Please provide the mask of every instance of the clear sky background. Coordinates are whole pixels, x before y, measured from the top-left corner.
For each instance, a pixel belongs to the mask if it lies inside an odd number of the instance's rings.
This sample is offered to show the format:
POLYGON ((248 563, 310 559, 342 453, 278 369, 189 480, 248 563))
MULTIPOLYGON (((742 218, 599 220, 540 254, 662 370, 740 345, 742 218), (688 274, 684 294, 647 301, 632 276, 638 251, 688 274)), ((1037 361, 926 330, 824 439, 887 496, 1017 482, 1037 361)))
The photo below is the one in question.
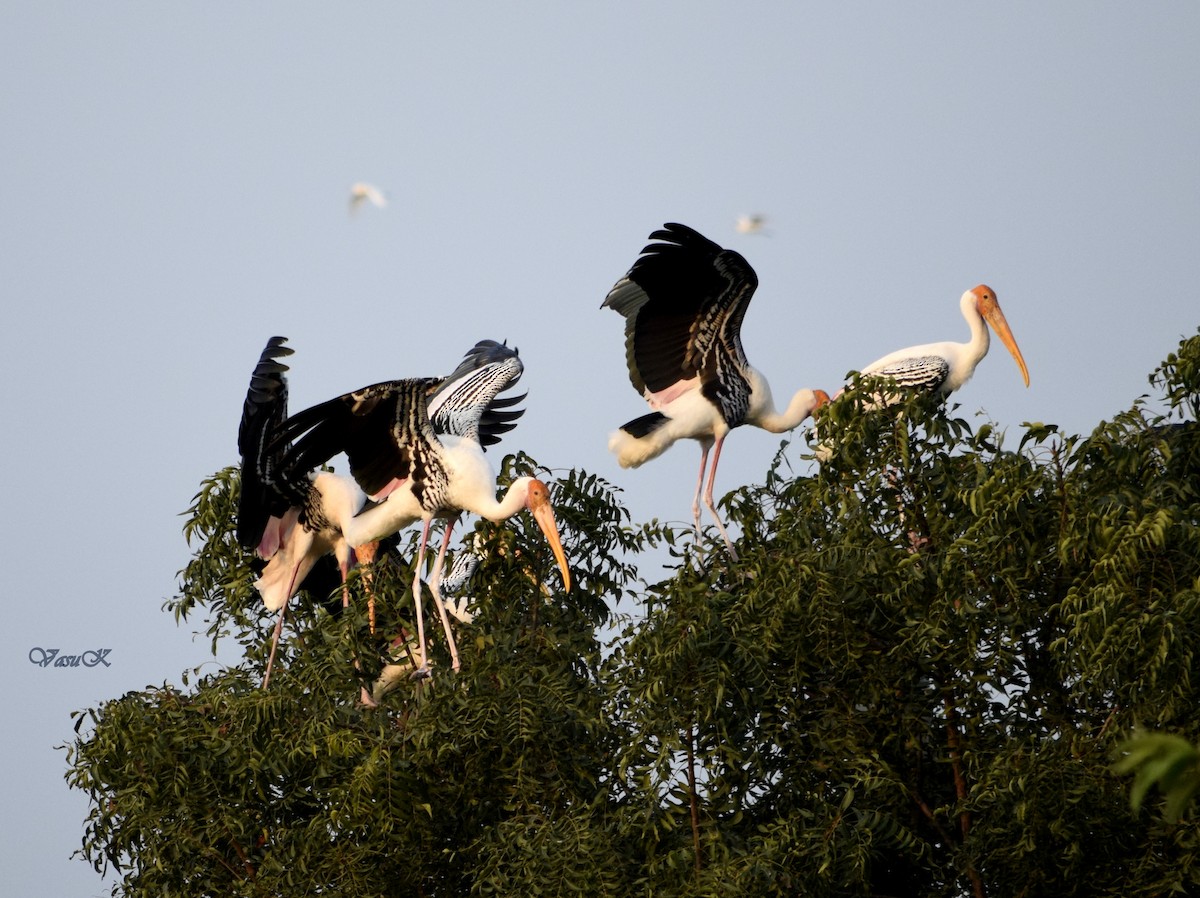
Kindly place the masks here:
MULTIPOLYGON (((8 894, 101 895, 105 884, 71 852, 79 846, 87 802, 63 783, 71 711, 166 680, 209 659, 208 641, 160 610, 189 556, 180 518, 205 475, 236 461, 236 430, 249 374, 268 335, 290 337, 293 409, 381 379, 448 373, 478 338, 509 339, 526 360, 527 416, 505 442, 560 470, 580 466, 618 483, 635 518, 687 521, 699 452, 688 443, 638 471, 621 471, 605 450, 608 431, 646 410, 625 376, 621 317, 598 306, 662 221, 681 221, 747 256, 761 280, 742 333, 747 352, 783 404, 798 387, 838 388, 845 374, 902 345, 967 337, 957 298, 980 281, 994 287, 1031 370, 1029 390, 999 343, 957 400, 1013 431, 1032 420, 1084 433, 1147 390, 1146 374, 1200 323, 1195 271, 1200 245, 1200 8, 1193 4, 691 3, 6 4, 0 12, 0 394, 3 404, 3 554, 8 622, 0 633, 3 708, 0 865, 8 894), (110 649, 109 668, 44 669, 29 663, 30 648, 110 649), (360 179, 380 186, 391 203, 348 215, 349 187, 360 179), (769 235, 737 235, 733 222, 740 213, 766 214, 769 235)), ((780 438, 748 429, 733 435, 721 463, 718 491, 761 480, 780 438)))

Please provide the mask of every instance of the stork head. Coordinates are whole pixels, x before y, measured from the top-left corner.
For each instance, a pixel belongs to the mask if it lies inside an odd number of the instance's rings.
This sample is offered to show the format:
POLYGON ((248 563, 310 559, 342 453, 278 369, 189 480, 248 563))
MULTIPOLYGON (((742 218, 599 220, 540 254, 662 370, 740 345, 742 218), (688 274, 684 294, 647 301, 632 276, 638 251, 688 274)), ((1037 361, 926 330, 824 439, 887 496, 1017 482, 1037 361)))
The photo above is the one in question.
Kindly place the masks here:
POLYGON ((829 394, 825 391, 820 389, 812 390, 813 394, 813 406, 811 414, 815 415, 817 411, 826 405, 831 401, 829 394))
POLYGON ((562 574, 565 591, 569 592, 571 584, 570 575, 547 486, 541 481, 535 478, 529 478, 526 499, 526 505, 543 533, 554 555, 562 574))
POLYGON ((1020 369, 1026 388, 1030 382, 1026 364, 1014 338, 993 290, 985 285, 979 285, 963 295, 963 307, 973 304, 975 310, 991 327, 1004 344, 1020 369))

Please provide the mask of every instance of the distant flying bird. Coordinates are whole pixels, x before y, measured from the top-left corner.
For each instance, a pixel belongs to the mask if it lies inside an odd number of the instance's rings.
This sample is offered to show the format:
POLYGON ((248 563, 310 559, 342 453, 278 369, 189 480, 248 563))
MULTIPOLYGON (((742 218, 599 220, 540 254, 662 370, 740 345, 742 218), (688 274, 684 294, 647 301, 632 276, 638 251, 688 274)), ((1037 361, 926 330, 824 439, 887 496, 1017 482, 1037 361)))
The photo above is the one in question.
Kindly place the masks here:
POLYGON ((365 182, 356 182, 351 188, 349 206, 351 214, 355 213, 364 203, 368 202, 381 209, 387 207, 387 199, 383 192, 373 185, 365 182))
POLYGON ((985 285, 980 285, 962 294, 959 305, 971 331, 971 338, 967 343, 943 342, 920 345, 892 352, 862 369, 860 373, 887 379, 902 387, 915 388, 946 395, 958 389, 970 379, 977 365, 988 353, 990 342, 987 324, 992 326, 1018 365, 1026 387, 1030 383, 1027 367, 993 291, 985 285))
POLYGON ((623 467, 637 467, 661 454, 680 438, 699 440, 702 456, 692 511, 696 530, 700 529, 700 498, 710 450, 714 456, 703 497, 734 560, 737 554, 713 503, 714 480, 724 440, 731 429, 747 423, 777 433, 793 429, 829 398, 823 390, 799 390, 783 412, 776 411, 768 382, 746 361, 739 330, 758 281, 755 272, 740 254, 723 248, 683 224, 669 223, 649 236, 658 242, 646 246, 627 274, 611 289, 601 307, 610 307, 626 317, 626 354, 630 381, 654 411, 622 426, 610 438, 609 447, 623 467))
POLYGON ((546 485, 533 477, 516 478, 501 501, 495 499, 495 475, 484 454, 484 447, 498 441, 522 412, 510 408, 523 397, 496 398, 518 380, 524 368, 515 350, 489 339, 477 344, 448 378, 399 380, 380 383, 330 400, 291 417, 281 430, 286 439, 296 439, 288 464, 302 469, 322 463, 341 451, 347 453, 353 477, 373 501, 359 512, 350 503, 336 516, 351 547, 380 538, 420 520, 423 524, 413 584, 422 675, 428 671, 421 598, 421 573, 433 519, 450 518, 429 581, 446 634, 454 671, 461 666, 439 587, 452 526, 463 510, 494 521, 504 520, 527 507, 543 531, 561 570, 565 589, 570 590, 570 577, 546 485))
POLYGON ((270 338, 252 374, 239 428, 238 443, 241 460, 241 487, 236 528, 239 543, 267 562, 254 584, 269 611, 279 611, 263 686, 267 687, 289 599, 297 593, 319 559, 327 555, 335 556, 343 587, 343 604, 349 601, 344 585, 355 554, 346 542, 331 510, 362 506, 366 499, 353 481, 328 472, 313 473, 284 465, 288 445, 277 440, 287 413, 287 365, 278 360, 293 353, 282 336, 270 338))
POLYGON ((760 214, 744 214, 738 216, 735 226, 737 232, 744 235, 765 234, 766 217, 760 214))

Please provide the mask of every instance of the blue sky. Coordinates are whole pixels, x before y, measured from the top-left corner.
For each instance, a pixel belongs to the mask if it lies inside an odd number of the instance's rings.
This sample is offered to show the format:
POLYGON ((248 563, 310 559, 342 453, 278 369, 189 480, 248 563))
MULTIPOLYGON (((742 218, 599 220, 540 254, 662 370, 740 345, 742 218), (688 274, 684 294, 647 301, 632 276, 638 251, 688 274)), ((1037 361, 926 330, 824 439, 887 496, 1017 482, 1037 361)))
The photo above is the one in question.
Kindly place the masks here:
MULTIPOLYGON (((559 469, 582 466, 619 484, 636 519, 688 520, 698 452, 686 444, 639 471, 621 471, 605 450, 608 431, 645 411, 624 374, 621 318, 599 304, 662 221, 681 221, 744 253, 761 278, 742 333, 748 354, 783 402, 798 387, 838 388, 845 373, 903 345, 967 337, 957 297, 980 281, 994 287, 1031 369, 1028 390, 999 344, 957 401, 1010 429, 1041 420, 1083 433, 1148 389, 1146 374, 1200 323, 1193 268, 1200 239, 1200 11, 1195 5, 758 3, 454 4, 47 4, 10 4, 0 11, 0 287, 7 315, 0 333, 0 393, 6 425, 4 554, 10 621, 0 638, 0 667, 6 673, 3 806, 6 880, 15 893, 101 894, 103 883, 70 853, 79 845, 86 802, 62 783, 70 711, 165 680, 208 660, 208 642, 160 611, 188 557, 180 519, 204 476, 236 460, 236 427, 249 373, 268 335, 290 337, 294 408, 388 377, 446 374, 479 338, 507 339, 523 352, 528 414, 505 443, 559 469), (30 648, 110 649, 110 668, 44 669, 29 663, 30 648), (389 207, 347 214, 349 187, 364 179, 388 192, 389 207), (733 222, 743 212, 768 215, 770 235, 737 235, 733 222)), ((718 491, 760 480, 780 438, 759 432, 737 432, 722 457, 718 491)))

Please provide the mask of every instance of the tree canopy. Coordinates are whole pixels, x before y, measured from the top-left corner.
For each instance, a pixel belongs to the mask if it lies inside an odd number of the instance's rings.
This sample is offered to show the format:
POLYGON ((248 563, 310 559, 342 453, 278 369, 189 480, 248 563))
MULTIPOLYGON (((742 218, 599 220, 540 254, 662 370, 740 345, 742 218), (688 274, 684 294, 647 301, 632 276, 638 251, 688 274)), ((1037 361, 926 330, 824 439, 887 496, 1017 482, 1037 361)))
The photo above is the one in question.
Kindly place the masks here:
MULTIPOLYGON (((869 409, 870 389, 852 389, 819 414, 819 439, 831 457, 810 475, 793 472, 803 441, 784 442, 764 481, 726 496, 726 518, 741 535, 735 564, 718 542, 630 521, 614 486, 578 470, 554 482, 554 499, 575 584, 569 596, 552 591, 554 563, 529 519, 475 526, 486 555, 471 584, 475 621, 459 628, 463 670, 454 675, 436 643, 431 681, 397 677, 374 709, 357 700, 390 661, 387 637, 411 628, 412 533, 393 556, 351 575, 351 608, 331 614, 326 585, 295 599, 269 690, 261 689, 270 625, 253 588, 253 565, 232 534, 239 482, 232 467, 203 483, 184 531, 196 550, 167 609, 189 625, 202 620, 214 647, 237 644, 244 660, 221 671, 122 696, 80 712, 66 778, 92 798, 81 852, 99 871, 118 870, 114 894, 129 896, 455 895, 859 896, 1154 896, 1200 889, 1200 827, 1178 798, 1165 815, 1129 804, 1131 778, 1112 768, 1114 753, 1141 727, 1200 743, 1194 652, 1200 635, 1200 336, 1189 337, 1149 376, 1155 398, 1143 397, 1084 437, 1029 423, 1014 435, 955 417, 956 409, 919 395, 886 409, 869 409), (671 551, 668 577, 652 584, 638 578, 637 559, 654 545, 671 551), (376 634, 366 618, 367 587, 377 602, 376 634)), ((537 466, 520 454, 506 459, 502 482, 537 466)))

